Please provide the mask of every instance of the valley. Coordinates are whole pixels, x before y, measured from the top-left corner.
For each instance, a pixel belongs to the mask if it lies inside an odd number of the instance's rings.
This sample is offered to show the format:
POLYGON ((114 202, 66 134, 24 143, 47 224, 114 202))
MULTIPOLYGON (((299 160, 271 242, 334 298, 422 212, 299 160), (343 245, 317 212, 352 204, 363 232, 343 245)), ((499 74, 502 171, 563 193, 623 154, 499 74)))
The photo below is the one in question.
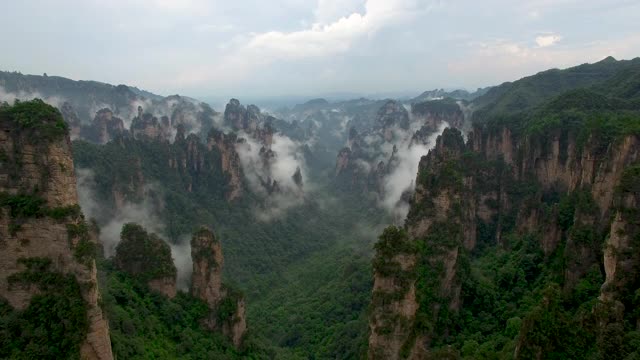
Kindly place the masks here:
POLYGON ((640 355, 639 273, 640 59, 618 60, 610 58, 561 70, 553 69, 474 92, 435 90, 404 99, 313 100, 277 110, 267 110, 232 97, 221 110, 186 95, 161 96, 129 86, 0 71, 0 126, 4 128, 0 158, 0 287, 0 358, 66 357, 143 359, 147 358, 216 359, 532 359, 632 359, 640 355), (62 297, 73 297, 75 305, 52 315, 62 319, 70 312, 75 322, 53 330, 42 325, 43 303, 60 302, 62 297), (38 282, 43 275, 65 284, 58 289, 38 282), (56 354, 52 342, 65 340, 69 345, 56 354), (38 337, 50 330, 69 338, 38 337))

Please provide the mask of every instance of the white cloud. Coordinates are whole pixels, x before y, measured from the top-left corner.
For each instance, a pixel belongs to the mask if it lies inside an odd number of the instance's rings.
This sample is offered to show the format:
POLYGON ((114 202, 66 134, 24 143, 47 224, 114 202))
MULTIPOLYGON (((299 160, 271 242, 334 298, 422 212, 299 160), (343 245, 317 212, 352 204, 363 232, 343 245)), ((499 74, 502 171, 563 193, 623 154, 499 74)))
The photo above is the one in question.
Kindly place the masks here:
POLYGON ((62 97, 56 96, 45 96, 37 92, 32 92, 20 91, 16 93, 11 92, 7 92, 4 87, 0 86, 0 102, 6 102, 12 104, 15 100, 26 101, 32 100, 38 98, 42 100, 48 104, 55 107, 60 108, 66 100, 62 97))
POLYGON ((544 35, 538 36, 535 38, 536 44, 540 47, 544 47, 551 46, 555 44, 562 39, 562 37, 558 35, 552 34, 548 35, 544 35))
MULTIPOLYGON (((141 225, 147 232, 156 234, 170 246, 172 257, 177 269, 177 287, 184 291, 188 290, 192 269, 190 238, 187 234, 180 236, 178 243, 173 243, 167 240, 165 233, 165 225, 160 216, 157 205, 152 203, 147 196, 142 203, 135 203, 125 202, 113 215, 107 215, 104 210, 104 205, 97 199, 95 191, 96 185, 94 172, 90 169, 76 168, 78 200, 84 214, 88 219, 94 219, 101 225, 99 236, 100 243, 103 247, 105 257, 113 257, 117 245, 120 241, 121 230, 124 225, 131 222, 141 225)), ((153 186, 146 185, 147 190, 153 186)))
POLYGON ((154 6, 156 8, 168 12, 183 12, 189 14, 195 14, 203 12, 209 10, 210 6, 210 2, 203 0, 153 0, 154 6))
POLYGON ((263 146, 260 142, 243 132, 239 133, 246 140, 236 146, 240 159, 244 174, 252 190, 263 197, 263 201, 253 209, 257 219, 267 221, 283 216, 289 209, 304 203, 305 199, 304 193, 313 192, 313 185, 310 181, 302 149, 303 144, 294 141, 278 132, 273 135, 273 142, 271 146, 275 156, 266 161, 260 151, 263 146), (304 192, 303 194, 293 180, 293 176, 297 169, 301 170, 304 192), (276 181, 280 190, 279 192, 269 194, 262 183, 276 181))
POLYGON ((199 33, 223 33, 230 32, 234 30, 234 26, 230 24, 210 24, 206 23, 208 24, 199 24, 195 26, 194 25, 194 30, 199 33))
POLYGON ((361 13, 364 8, 365 0, 318 0, 318 4, 314 12, 316 22, 321 23, 327 23, 348 15, 355 13, 361 13))
POLYGON ((467 44, 467 49, 459 59, 451 60, 448 64, 448 76, 452 82, 463 80, 476 86, 484 86, 492 84, 498 84, 504 81, 511 81, 552 68, 566 68, 588 62, 593 63, 601 60, 608 56, 612 56, 618 59, 628 59, 637 56, 640 45, 640 35, 633 34, 616 40, 600 41, 594 41, 578 44, 566 44, 562 46, 541 46, 510 40, 500 39, 484 42, 474 42, 467 44))
MULTIPOLYGON (((287 32, 273 31, 249 34, 248 39, 238 38, 244 41, 214 63, 185 69, 176 79, 183 86, 191 86, 213 81, 235 83, 240 79, 249 77, 256 69, 278 61, 291 61, 311 58, 326 57, 346 52, 352 48, 355 42, 374 34, 383 28, 397 24, 401 24, 430 10, 433 5, 431 0, 367 0, 364 6, 364 14, 355 12, 328 23, 318 22, 303 30, 287 32)), ((323 20, 336 16, 335 9, 352 9, 354 6, 334 7, 335 1, 319 1, 316 16, 323 20)))
POLYGON ((7 2, 0 13, 0 29, 13 35, 4 44, 2 59, 3 70, 40 74, 44 72, 74 78, 135 85, 158 93, 188 93, 195 96, 253 96, 346 91, 359 93, 420 90, 426 87, 487 86, 544 69, 539 66, 560 67, 596 60, 613 53, 589 53, 583 50, 596 42, 617 52, 616 58, 635 57, 640 51, 639 43, 619 44, 626 38, 636 35, 640 2, 631 0, 531 0, 520 2, 501 0, 472 1, 416 0, 236 0, 70 0, 55 2, 27 0, 7 2), (464 44, 470 41, 490 43, 497 37, 505 39, 501 56, 510 57, 506 69, 522 66, 527 58, 530 65, 510 74, 503 66, 475 59, 478 49, 469 50, 464 44), (467 68, 477 67, 472 74, 441 71, 446 67, 464 61, 467 68), (573 52, 571 63, 556 60, 548 53, 551 49, 557 52, 573 52), (83 17, 79 14, 101 14, 97 17, 83 17), (84 61, 90 53, 92 61, 84 61))
MULTIPOLYGON (((397 219, 404 220, 409 210, 409 204, 405 202, 401 201, 402 195, 405 191, 413 190, 415 185, 414 181, 417 175, 419 166, 420 159, 424 156, 428 154, 429 150, 434 147, 438 136, 448 127, 448 123, 442 122, 439 126, 436 132, 429 136, 425 144, 413 142, 411 137, 416 129, 405 131, 398 130, 396 136, 401 137, 399 142, 395 145, 397 150, 395 160, 396 165, 388 176, 384 179, 384 196, 382 200, 382 205, 397 219)), ((420 122, 414 122, 411 126, 420 126, 420 122)))
MULTIPOLYGON (((350 48, 353 42, 366 35, 377 31, 383 27, 402 22, 409 19, 430 8, 430 2, 411 0, 366 0, 364 16, 357 12, 341 17, 337 20, 327 24, 319 22, 314 24, 308 29, 291 32, 282 32, 274 31, 255 35, 248 43, 246 49, 255 50, 264 55, 270 55, 276 58, 299 58, 329 55, 346 51, 350 48)), ((318 9, 323 9, 328 2, 320 0, 318 9)))

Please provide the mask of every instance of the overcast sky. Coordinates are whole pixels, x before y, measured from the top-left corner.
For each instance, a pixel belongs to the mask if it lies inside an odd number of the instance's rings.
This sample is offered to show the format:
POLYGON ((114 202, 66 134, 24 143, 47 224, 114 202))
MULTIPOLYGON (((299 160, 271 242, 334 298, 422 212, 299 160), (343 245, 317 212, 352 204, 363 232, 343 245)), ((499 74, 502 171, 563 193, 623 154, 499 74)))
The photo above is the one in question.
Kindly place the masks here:
POLYGON ((239 96, 306 95, 340 92, 372 94, 432 89, 437 87, 473 89, 515 79, 552 67, 561 68, 599 60, 610 55, 622 60, 640 56, 640 0, 450 0, 102 0, 21 0, 3 2, 0 8, 0 28, 1 34, 0 69, 25 73, 57 75, 78 79, 90 79, 116 84, 125 83, 165 95, 177 93, 194 96, 239 96))

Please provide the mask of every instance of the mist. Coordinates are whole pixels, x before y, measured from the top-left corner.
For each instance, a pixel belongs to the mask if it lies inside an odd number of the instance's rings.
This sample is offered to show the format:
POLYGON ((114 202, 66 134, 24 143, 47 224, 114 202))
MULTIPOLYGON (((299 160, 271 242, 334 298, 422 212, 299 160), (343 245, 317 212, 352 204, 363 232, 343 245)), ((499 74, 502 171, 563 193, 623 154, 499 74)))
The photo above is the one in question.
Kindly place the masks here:
POLYGON ((245 133, 240 133, 246 141, 237 145, 236 149, 239 155, 244 174, 252 191, 258 194, 264 198, 263 203, 254 209, 255 217, 262 221, 269 221, 284 216, 289 209, 300 205, 304 203, 304 191, 309 191, 311 187, 308 175, 309 174, 302 151, 303 144, 295 141, 279 133, 274 133, 271 149, 276 155, 267 159, 259 153, 263 145, 245 133), (264 184, 276 181, 280 190, 269 194, 264 184), (299 168, 303 183, 301 188, 293 181, 293 175, 299 168))
POLYGON ((384 188, 384 195, 381 202, 384 207, 392 214, 395 219, 404 219, 408 213, 409 209, 409 204, 402 200, 403 193, 414 190, 420 159, 424 156, 435 146, 437 138, 449 125, 445 122, 442 122, 434 133, 429 136, 425 144, 413 141, 409 138, 404 138, 400 143, 396 144, 397 150, 394 159, 395 166, 392 168, 391 173, 385 177, 384 188))
POLYGON ((38 98, 42 100, 46 103, 57 108, 61 108, 62 104, 66 101, 64 98, 57 96, 44 96, 38 92, 27 92, 23 91, 15 92, 7 92, 3 86, 0 86, 0 102, 6 102, 12 104, 17 100, 22 101, 26 101, 38 98))
MULTIPOLYGON (((95 194, 95 178, 92 170, 77 168, 76 172, 78 201, 86 218, 96 220, 100 226, 99 238, 106 258, 112 257, 115 253, 116 246, 120 241, 121 228, 127 223, 136 223, 144 227, 147 232, 156 234, 170 246, 173 260, 177 270, 177 287, 182 290, 188 290, 192 271, 192 264, 190 242, 191 235, 186 234, 179 237, 179 243, 175 244, 167 240, 164 224, 156 210, 157 207, 153 205, 147 196, 142 203, 133 203, 127 202, 112 215, 107 215, 104 210, 104 206, 100 205, 95 194)), ((151 186, 147 186, 146 193, 151 186)))

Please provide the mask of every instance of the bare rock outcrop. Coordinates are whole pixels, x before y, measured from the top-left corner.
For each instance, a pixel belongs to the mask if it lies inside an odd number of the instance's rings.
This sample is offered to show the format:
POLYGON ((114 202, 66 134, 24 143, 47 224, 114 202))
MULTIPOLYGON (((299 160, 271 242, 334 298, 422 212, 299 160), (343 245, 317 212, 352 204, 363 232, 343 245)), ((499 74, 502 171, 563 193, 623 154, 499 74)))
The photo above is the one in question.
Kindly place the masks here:
POLYGON ((220 155, 220 166, 224 174, 228 177, 226 197, 230 201, 234 200, 242 195, 242 169, 238 152, 236 150, 236 144, 238 140, 236 136, 232 134, 228 135, 220 131, 212 130, 209 134, 207 142, 207 146, 209 150, 216 148, 220 155))
POLYGON ((410 122, 408 112, 401 103, 393 100, 390 100, 379 109, 377 115, 376 126, 381 129, 384 139, 389 142, 394 139, 394 128, 397 128, 405 130, 409 128, 410 122))
POLYGON ((443 122, 447 122, 451 127, 462 128, 465 120, 463 111, 455 100, 448 98, 450 99, 434 100, 426 101, 413 104, 411 108, 411 114, 422 122, 427 129, 431 129, 433 131, 443 122))
POLYGON ((246 329, 245 305, 243 296, 236 291, 224 285, 222 281, 222 271, 224 262, 221 245, 211 230, 202 226, 193 236, 191 242, 191 252, 193 263, 192 281, 190 291, 191 295, 206 302, 211 310, 210 315, 203 321, 209 329, 221 331, 229 338, 236 347, 241 346, 246 329))
POLYGON ((222 251, 221 244, 210 230, 203 227, 193 234, 191 242, 191 247, 193 266, 192 278, 190 291, 193 296, 202 299, 213 308, 222 299, 222 270, 224 262, 222 251))
POLYGON ((122 119, 116 117, 110 109, 105 108, 98 111, 90 127, 84 128, 81 134, 81 137, 93 142, 100 144, 104 144, 125 133, 124 123, 122 119))
POLYGON ((150 113, 144 113, 142 108, 138 106, 138 115, 132 121, 130 131, 133 137, 139 139, 146 139, 167 141, 171 140, 172 130, 172 126, 170 120, 167 116, 163 116, 159 119, 150 113))

